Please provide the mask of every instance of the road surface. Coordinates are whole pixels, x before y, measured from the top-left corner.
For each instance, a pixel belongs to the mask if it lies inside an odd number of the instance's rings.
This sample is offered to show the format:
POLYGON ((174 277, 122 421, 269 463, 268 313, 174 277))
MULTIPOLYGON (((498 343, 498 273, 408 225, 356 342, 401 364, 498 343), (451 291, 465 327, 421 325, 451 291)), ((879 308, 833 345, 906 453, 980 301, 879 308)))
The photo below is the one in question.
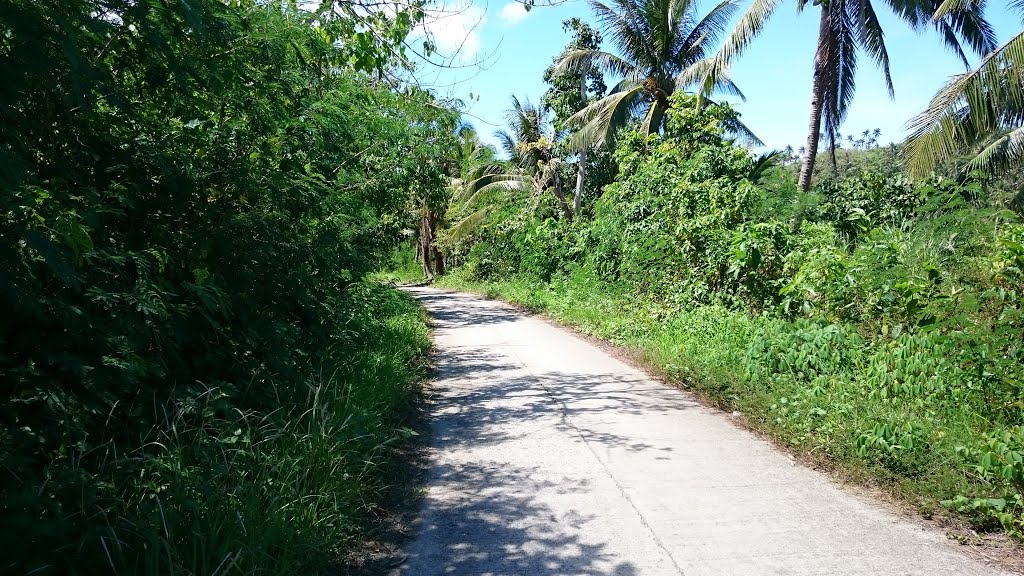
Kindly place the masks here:
POLYGON ((843 490, 824 475, 795 463, 791 458, 731 422, 731 416, 699 405, 688 393, 661 384, 582 339, 503 304, 467 295, 418 288, 410 289, 433 317, 438 372, 430 390, 432 436, 423 508, 405 552, 407 560, 399 570, 405 576, 462 575, 612 575, 616 576, 705 575, 990 575, 1002 573, 961 554, 948 539, 843 490))

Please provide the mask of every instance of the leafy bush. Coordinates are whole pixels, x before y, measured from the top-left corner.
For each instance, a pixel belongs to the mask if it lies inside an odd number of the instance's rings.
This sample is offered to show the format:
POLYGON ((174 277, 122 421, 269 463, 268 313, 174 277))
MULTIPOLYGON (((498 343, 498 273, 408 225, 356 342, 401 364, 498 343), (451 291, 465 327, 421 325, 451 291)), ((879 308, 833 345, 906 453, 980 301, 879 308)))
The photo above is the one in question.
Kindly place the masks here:
POLYGON ((863 172, 858 175, 841 180, 828 179, 819 184, 822 201, 818 208, 821 220, 831 223, 849 243, 854 243, 862 233, 880 225, 899 226, 909 220, 921 202, 916 185, 901 175, 886 176, 873 172, 863 172))
POLYGON ((683 285, 691 297, 705 302, 719 292, 734 298, 742 298, 755 289, 751 274, 763 265, 772 265, 780 247, 764 245, 779 238, 762 225, 745 229, 749 239, 735 238, 731 229, 741 225, 763 194, 747 177, 754 163, 747 152, 722 140, 725 126, 737 117, 727 106, 712 105, 698 110, 695 99, 681 94, 674 96, 674 107, 669 110, 665 135, 646 137, 634 134, 624 138, 616 153, 621 178, 606 189, 595 210, 594 230, 586 237, 595 243, 580 251, 610 280, 629 282, 651 293, 668 294, 683 285))
MULTIPOLYGON (((363 285, 362 279, 388 252, 400 226, 407 188, 436 183, 442 155, 426 147, 424 130, 440 117, 427 94, 393 92, 350 64, 371 68, 387 64, 370 47, 333 42, 334 25, 313 27, 308 16, 274 5, 250 2, 127 0, 3 1, 4 36, 0 43, 0 306, 0 370, 4 384, 0 405, 0 510, 6 571, 45 573, 140 573, 293 572, 313 570, 348 545, 369 502, 379 496, 381 448, 400 426, 393 413, 408 400, 411 358, 425 346, 421 319, 408 301, 363 285)), ((408 31, 411 15, 387 20, 398 38, 408 31)))
POLYGON ((996 521, 1008 532, 1018 537, 1024 536, 1024 427, 1017 426, 992 431, 979 447, 959 447, 959 450, 975 462, 973 470, 980 480, 990 485, 994 496, 980 498, 969 498, 961 495, 942 503, 949 508, 996 521))

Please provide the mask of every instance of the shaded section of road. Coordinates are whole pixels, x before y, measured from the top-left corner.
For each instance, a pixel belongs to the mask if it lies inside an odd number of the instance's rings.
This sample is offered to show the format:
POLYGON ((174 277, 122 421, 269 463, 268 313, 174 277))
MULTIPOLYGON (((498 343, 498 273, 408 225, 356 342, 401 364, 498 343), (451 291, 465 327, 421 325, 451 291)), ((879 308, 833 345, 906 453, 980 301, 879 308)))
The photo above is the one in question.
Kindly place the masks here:
POLYGON ((724 415, 698 405, 687 393, 662 385, 571 334, 502 304, 470 296, 419 288, 410 290, 432 315, 439 373, 431 388, 432 445, 424 506, 401 573, 408 576, 455 575, 695 575, 702 574, 987 575, 1000 573, 959 554, 946 539, 841 490, 822 475, 797 465, 766 443, 734 425, 724 415))

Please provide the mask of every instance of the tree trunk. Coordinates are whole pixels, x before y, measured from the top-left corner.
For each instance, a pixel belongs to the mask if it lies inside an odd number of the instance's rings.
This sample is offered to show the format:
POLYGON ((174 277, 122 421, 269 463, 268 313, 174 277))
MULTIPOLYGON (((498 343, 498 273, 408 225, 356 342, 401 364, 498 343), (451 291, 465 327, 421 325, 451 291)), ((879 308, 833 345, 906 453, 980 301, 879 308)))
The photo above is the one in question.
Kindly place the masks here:
POLYGON ((579 218, 581 210, 586 164, 587 150, 584 148, 580 150, 578 157, 578 165, 576 185, 573 207, 574 217, 579 218))
POLYGON ((431 264, 433 249, 433 228, 431 215, 429 212, 421 218, 419 240, 419 250, 422 257, 422 263, 425 277, 428 282, 434 281, 434 272, 431 264))
POLYGON ((567 202, 565 196, 561 179, 556 168, 552 171, 554 183, 554 192, 565 217, 571 221, 573 215, 572 211, 567 202))
POLYGON ((806 148, 806 153, 799 176, 799 187, 805 192, 810 189, 812 176, 817 154, 820 135, 823 99, 826 85, 830 71, 828 67, 832 59, 830 52, 832 46, 829 2, 823 2, 820 7, 821 13, 818 44, 816 54, 813 80, 809 130, 806 148))
MULTIPOLYGON (((583 147, 579 152, 578 157, 578 165, 576 186, 573 205, 573 209, 574 217, 579 218, 581 211, 582 199, 586 165, 587 148, 583 147)), ((585 68, 581 73, 580 90, 581 104, 581 108, 586 106, 587 102, 587 71, 585 68)))
POLYGON ((433 248, 434 256, 434 267, 436 276, 442 276, 446 273, 446 269, 444 257, 440 250, 435 247, 433 248))

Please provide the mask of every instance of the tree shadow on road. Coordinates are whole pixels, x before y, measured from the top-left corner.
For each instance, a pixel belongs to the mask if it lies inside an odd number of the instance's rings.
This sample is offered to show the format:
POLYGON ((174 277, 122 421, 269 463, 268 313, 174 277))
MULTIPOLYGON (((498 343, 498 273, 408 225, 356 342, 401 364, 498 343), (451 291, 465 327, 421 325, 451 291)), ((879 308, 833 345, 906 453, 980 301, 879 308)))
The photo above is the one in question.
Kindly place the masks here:
MULTIPOLYGON (((406 548, 408 561, 393 573, 405 576, 463 575, 527 576, 582 575, 607 576, 636 576, 639 567, 622 559, 599 527, 602 519, 579 511, 597 510, 594 506, 571 507, 562 501, 580 503, 599 497, 587 476, 576 476, 549 461, 535 466, 509 463, 489 461, 486 447, 530 452, 534 434, 555 435, 562 450, 655 452, 655 458, 668 458, 673 448, 644 442, 605 423, 623 415, 644 416, 693 408, 698 405, 676 391, 637 376, 619 373, 531 372, 506 351, 482 345, 450 346, 436 360, 435 378, 429 387, 431 443, 438 454, 463 454, 458 459, 438 458, 427 471, 429 487, 421 516, 413 528, 417 535, 406 548)), ((505 324, 520 321, 523 316, 510 308, 472 306, 472 299, 457 299, 450 294, 422 292, 415 295, 429 309, 436 327, 443 330, 469 326, 505 324)))
POLYGON ((467 297, 458 297, 448 293, 428 292, 415 292, 415 297, 423 306, 429 310, 432 323, 437 328, 451 329, 469 326, 481 326, 516 322, 522 319, 522 313, 512 309, 490 303, 486 306, 472 306, 478 300, 467 297))
POLYGON ((480 446, 505 442, 530 433, 533 421, 549 425, 557 418, 555 425, 599 448, 619 448, 635 452, 649 450, 670 452, 671 448, 659 447, 588 425, 605 414, 611 417, 624 414, 641 416, 693 408, 698 405, 673 390, 659 385, 652 386, 648 380, 615 374, 584 374, 561 372, 529 373, 486 347, 449 349, 437 364, 437 378, 432 384, 435 441, 440 449, 455 449, 461 446, 480 446))
POLYGON ((584 492, 590 489, 587 483, 566 477, 545 479, 543 472, 537 469, 519 469, 493 463, 480 463, 470 467, 437 466, 432 471, 432 484, 447 486, 446 490, 429 505, 417 528, 418 538, 408 550, 409 560, 399 573, 405 576, 470 575, 518 576, 581 575, 636 576, 637 570, 633 564, 617 560, 604 544, 583 542, 579 535, 588 533, 587 525, 594 518, 573 511, 557 512, 538 500, 535 495, 545 490, 584 492))

